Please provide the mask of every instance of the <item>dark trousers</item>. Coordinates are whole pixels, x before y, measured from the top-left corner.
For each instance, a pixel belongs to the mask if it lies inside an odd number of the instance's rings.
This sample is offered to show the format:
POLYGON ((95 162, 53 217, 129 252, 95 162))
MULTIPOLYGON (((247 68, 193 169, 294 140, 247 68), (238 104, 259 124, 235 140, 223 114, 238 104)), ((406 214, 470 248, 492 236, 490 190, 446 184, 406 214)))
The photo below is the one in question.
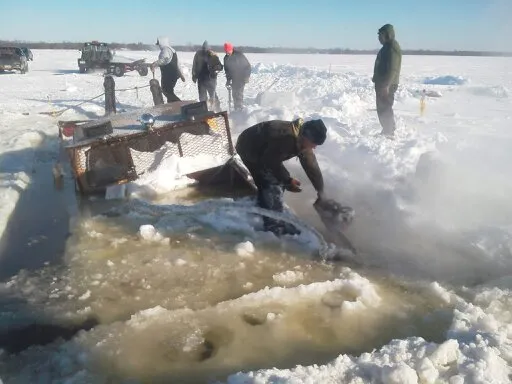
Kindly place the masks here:
POLYGON ((162 92, 165 96, 167 99, 168 103, 176 101, 180 101, 180 98, 174 93, 174 89, 176 85, 177 81, 177 79, 170 79, 162 78, 162 92))
POLYGON ((214 99, 217 103, 218 99, 216 93, 217 79, 205 78, 207 79, 198 79, 198 87, 199 101, 207 101, 209 97, 209 99, 214 99))
MULTIPOLYGON (((257 199, 257 205, 262 208, 278 212, 283 212, 284 208, 284 187, 273 174, 269 169, 261 169, 258 165, 245 160, 244 160, 242 156, 242 160, 251 174, 258 190, 257 199)), ((264 216, 263 219, 264 231, 270 231, 277 235, 288 234, 298 234, 301 232, 288 223, 264 216)))
POLYGON ((387 95, 382 94, 379 90, 379 88, 376 84, 375 91, 376 89, 376 107, 379 120, 382 127, 382 134, 393 135, 396 128, 396 126, 393 109, 394 97, 398 87, 397 85, 392 85, 389 87, 389 91, 387 95))
POLYGON ((232 93, 234 105, 234 109, 237 110, 241 110, 243 107, 243 98, 245 83, 244 81, 237 82, 233 81, 232 84, 232 93))

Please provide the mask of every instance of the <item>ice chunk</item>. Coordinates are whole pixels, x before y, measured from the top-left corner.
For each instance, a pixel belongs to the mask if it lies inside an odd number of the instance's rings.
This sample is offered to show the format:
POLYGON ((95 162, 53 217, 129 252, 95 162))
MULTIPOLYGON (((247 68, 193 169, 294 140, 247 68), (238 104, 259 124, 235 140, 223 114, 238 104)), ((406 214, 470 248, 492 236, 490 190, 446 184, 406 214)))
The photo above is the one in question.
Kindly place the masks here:
POLYGON ((288 284, 293 283, 299 280, 302 280, 304 276, 303 272, 297 271, 286 271, 281 273, 273 275, 273 280, 277 283, 281 285, 285 285, 288 284))
POLYGON ((399 365, 392 367, 385 367, 382 371, 382 383, 389 384, 418 384, 418 377, 415 370, 410 367, 404 363, 400 363, 399 365))
POLYGON ((126 196, 126 184, 115 184, 107 187, 105 194, 105 198, 106 200, 119 199, 124 199, 126 196))
POLYGON ((139 234, 142 239, 149 241, 161 241, 163 238, 161 234, 157 232, 153 225, 149 224, 144 224, 146 225, 141 225, 139 229, 139 234))
POLYGON ((254 252, 254 246, 250 241, 246 241, 244 242, 238 243, 235 247, 235 251, 237 255, 243 258, 251 258, 254 252))
POLYGON ((439 366, 447 365, 457 360, 458 357, 459 347, 457 340, 451 339, 441 344, 432 354, 430 358, 434 365, 439 366))

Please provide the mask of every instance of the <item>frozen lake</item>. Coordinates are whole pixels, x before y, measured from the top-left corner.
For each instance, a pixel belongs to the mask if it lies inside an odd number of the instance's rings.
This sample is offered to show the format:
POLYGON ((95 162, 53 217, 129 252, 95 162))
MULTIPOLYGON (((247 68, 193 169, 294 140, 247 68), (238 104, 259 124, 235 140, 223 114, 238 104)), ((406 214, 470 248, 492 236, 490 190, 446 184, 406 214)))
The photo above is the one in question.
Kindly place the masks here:
MULTIPOLYGON (((322 118, 328 127, 328 140, 316 150, 329 195, 355 208, 357 217, 347 234, 359 250, 362 266, 319 262, 312 257, 317 243, 306 234, 282 241, 253 229, 257 218, 233 207, 214 211, 206 202, 188 211, 181 206, 190 203, 186 191, 171 191, 167 180, 152 180, 153 194, 111 204, 117 207, 113 214, 97 216, 99 202, 83 202, 82 215, 68 217, 75 198, 72 193, 54 190, 51 169, 57 154, 57 121, 103 116, 103 98, 75 106, 104 92, 102 73, 78 74, 77 51, 35 50, 28 74, 0 73, 0 229, 2 234, 0 266, 3 280, 0 286, 0 377, 4 383, 50 382, 83 383, 209 382, 238 383, 380 382, 387 383, 508 383, 511 366, 512 217, 510 163, 512 104, 512 58, 405 56, 395 106, 399 124, 394 142, 380 137, 371 78, 374 56, 246 54, 254 69, 246 91, 246 110, 229 115, 234 140, 247 126, 269 119, 322 118), (419 100, 424 89, 437 97, 427 97, 425 114, 420 116, 419 100), (59 119, 37 113, 71 107, 59 119), (261 91, 270 96, 264 100, 255 98, 261 91)), ((313 209, 314 193, 297 161, 291 159, 286 166, 306 185, 302 194, 286 195, 287 202, 303 221, 322 229, 313 209)), ((153 105, 148 87, 117 93, 118 112, 153 105)), ((196 85, 191 82, 192 53, 178 53, 188 81, 178 83, 176 93, 183 99, 197 99, 196 85)), ((117 89, 147 86, 150 78, 131 72, 115 80, 117 89)), ((157 52, 121 52, 126 58, 156 60, 157 52)), ((218 93, 224 107, 228 106, 223 74, 218 79, 218 93)))

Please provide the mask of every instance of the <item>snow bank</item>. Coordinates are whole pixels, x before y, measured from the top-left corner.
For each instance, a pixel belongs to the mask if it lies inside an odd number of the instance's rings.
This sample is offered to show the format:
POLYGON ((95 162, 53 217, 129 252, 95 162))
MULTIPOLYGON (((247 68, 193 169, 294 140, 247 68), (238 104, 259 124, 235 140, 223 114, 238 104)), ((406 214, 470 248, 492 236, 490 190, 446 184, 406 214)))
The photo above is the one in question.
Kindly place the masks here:
POLYGON ((425 79, 424 79, 423 83, 425 84, 438 85, 462 85, 467 84, 468 80, 461 76, 445 75, 446 76, 433 77, 429 77, 425 79))
POLYGON ((45 139, 45 134, 39 131, 22 130, 21 132, 17 130, 11 130, 8 134, 3 136, 0 145, 4 150, 0 158, 0 172, 2 176, 0 179, 0 234, 4 232, 13 211, 19 199, 21 194, 28 186, 33 175, 33 170, 35 158, 36 148, 42 145, 45 139))

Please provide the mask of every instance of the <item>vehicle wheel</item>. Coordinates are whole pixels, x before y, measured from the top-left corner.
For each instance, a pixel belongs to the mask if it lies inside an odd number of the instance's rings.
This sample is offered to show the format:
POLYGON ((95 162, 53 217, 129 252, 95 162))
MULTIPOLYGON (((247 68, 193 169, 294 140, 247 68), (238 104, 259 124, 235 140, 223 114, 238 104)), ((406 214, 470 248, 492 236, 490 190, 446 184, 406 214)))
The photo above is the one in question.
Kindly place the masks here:
POLYGON ((124 68, 120 66, 115 66, 114 69, 114 75, 118 77, 120 77, 124 75, 124 68))
POLYGON ((147 76, 148 74, 148 67, 144 66, 140 67, 139 67, 138 71, 141 76, 147 76))

